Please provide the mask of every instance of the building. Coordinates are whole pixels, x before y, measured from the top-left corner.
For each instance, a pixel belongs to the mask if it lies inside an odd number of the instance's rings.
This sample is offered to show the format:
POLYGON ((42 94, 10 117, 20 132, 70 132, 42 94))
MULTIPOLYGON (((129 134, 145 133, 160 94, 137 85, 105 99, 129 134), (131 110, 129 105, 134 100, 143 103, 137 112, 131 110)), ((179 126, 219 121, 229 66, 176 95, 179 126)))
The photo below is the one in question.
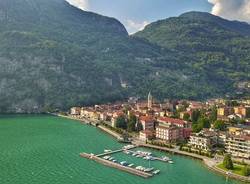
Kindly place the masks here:
POLYGON ((111 125, 112 127, 116 127, 116 121, 118 117, 120 117, 124 116, 124 113, 121 111, 116 111, 118 112, 114 112, 111 119, 111 125))
POLYGON ((142 116, 139 118, 139 122, 142 124, 143 130, 153 130, 154 128, 155 119, 151 116, 142 116))
POLYGON ((191 123, 188 122, 180 119, 178 119, 167 117, 160 117, 158 118, 157 119, 158 124, 159 122, 159 126, 164 125, 174 125, 178 127, 185 128, 191 128, 191 123))
POLYGON ((99 120, 100 116, 100 114, 96 111, 95 110, 90 108, 88 109, 86 109, 82 108, 80 112, 81 117, 90 118, 88 119, 95 120, 99 120))
POLYGON ((148 130, 143 130, 145 131, 140 131, 139 135, 139 139, 142 141, 146 141, 145 142, 149 140, 154 138, 154 131, 148 130))
POLYGON ((186 139, 190 137, 192 130, 187 126, 186 122, 182 120, 165 117, 161 117, 157 119, 158 125, 156 128, 156 138, 169 142, 175 142, 177 141, 186 139))
POLYGON ((217 109, 217 116, 228 116, 232 114, 234 114, 234 109, 231 107, 221 107, 217 109))
POLYGON ((81 111, 81 108, 79 107, 72 107, 70 110, 70 114, 73 115, 80 115, 81 111))
POLYGON ((218 142, 217 133, 212 131, 206 130, 204 130, 199 133, 198 133, 191 135, 188 143, 192 148, 205 151, 210 151, 216 146, 218 142))
POLYGON ((151 94, 151 92, 149 92, 148 97, 148 109, 151 109, 153 104, 153 98, 151 94))
POLYGON ((180 139, 180 131, 181 129, 177 127, 173 126, 157 126, 156 129, 156 138, 159 139, 163 140, 167 142, 175 142, 180 139))
POLYGON ((232 135, 228 137, 227 137, 225 146, 225 150, 226 152, 231 154, 232 156, 237 157, 249 159, 250 157, 250 136, 242 135, 232 135))
POLYGON ((239 115, 244 118, 249 117, 250 117, 250 106, 245 106, 247 107, 241 106, 237 107, 234 107, 234 113, 238 115, 239 115))

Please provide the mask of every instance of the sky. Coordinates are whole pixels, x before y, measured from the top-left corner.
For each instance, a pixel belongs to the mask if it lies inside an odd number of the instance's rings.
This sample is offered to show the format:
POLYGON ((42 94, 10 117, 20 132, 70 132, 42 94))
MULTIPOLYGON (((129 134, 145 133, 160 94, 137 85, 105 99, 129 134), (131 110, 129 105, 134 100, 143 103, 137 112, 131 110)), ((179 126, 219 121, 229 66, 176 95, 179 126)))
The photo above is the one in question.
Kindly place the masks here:
POLYGON ((196 11, 209 12, 227 19, 234 20, 244 21, 250 23, 250 0, 66 0, 71 4, 81 9, 86 11, 90 11, 107 16, 116 18, 123 23, 130 34, 134 33, 141 30, 148 24, 157 20, 164 19, 169 17, 178 16, 183 13, 190 11, 196 11))

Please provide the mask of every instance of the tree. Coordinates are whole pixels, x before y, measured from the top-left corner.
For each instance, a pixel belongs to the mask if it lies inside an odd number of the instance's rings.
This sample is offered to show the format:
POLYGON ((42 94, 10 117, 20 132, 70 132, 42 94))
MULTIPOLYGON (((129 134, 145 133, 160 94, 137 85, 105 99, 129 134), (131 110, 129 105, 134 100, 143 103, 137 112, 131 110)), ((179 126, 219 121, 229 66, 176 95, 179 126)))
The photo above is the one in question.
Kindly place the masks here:
POLYGON ((209 117, 210 122, 215 122, 217 119, 217 107, 215 106, 213 106, 211 110, 211 113, 209 117))
POLYGON ((139 131, 143 130, 143 127, 141 123, 139 121, 136 126, 136 129, 139 133, 139 131))
POLYGON ((137 119, 135 115, 133 114, 132 113, 129 117, 128 123, 128 127, 127 128, 129 132, 132 132, 136 130, 136 125, 137 119))
POLYGON ((211 126, 211 125, 208 118, 202 117, 203 118, 199 118, 198 123, 200 126, 200 127, 205 128, 210 128, 211 126))
POLYGON ((191 115, 191 119, 193 123, 196 123, 200 117, 200 111, 198 110, 194 110, 191 115))
POLYGON ((250 167, 247 165, 245 165, 242 171, 242 174, 245 176, 249 176, 250 174, 250 167))
POLYGON ((226 154, 223 161, 223 165, 226 169, 233 170, 234 166, 233 167, 233 162, 230 155, 228 154, 226 154))
POLYGON ((218 120, 214 122, 214 128, 218 130, 222 130, 221 131, 225 130, 226 126, 226 125, 222 120, 218 120))
POLYGON ((126 129, 127 127, 126 120, 124 116, 119 116, 116 120, 116 127, 119 128, 126 129))
POLYGON ((192 126, 192 131, 196 133, 200 132, 202 129, 203 128, 199 125, 201 124, 193 123, 192 126))
POLYGON ((183 118, 185 121, 189 121, 190 117, 191 116, 187 113, 185 113, 183 117, 183 118))

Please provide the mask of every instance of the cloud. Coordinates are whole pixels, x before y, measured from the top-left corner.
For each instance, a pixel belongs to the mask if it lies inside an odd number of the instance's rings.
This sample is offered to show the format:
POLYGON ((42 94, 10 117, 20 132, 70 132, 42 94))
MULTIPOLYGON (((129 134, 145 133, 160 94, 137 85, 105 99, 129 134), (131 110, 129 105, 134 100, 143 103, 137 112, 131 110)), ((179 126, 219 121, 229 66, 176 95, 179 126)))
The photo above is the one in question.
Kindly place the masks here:
POLYGON ((213 4, 212 12, 211 12, 212 14, 220 16, 226 18, 226 19, 235 20, 245 21, 250 23, 250 0, 208 0, 209 3, 213 4))
POLYGON ((138 31, 140 31, 144 29, 146 25, 150 24, 149 23, 148 21, 144 21, 140 22, 135 21, 128 19, 130 20, 126 20, 125 22, 125 26, 127 27, 129 33, 132 34, 138 31))
POLYGON ((85 10, 89 10, 89 4, 88 0, 66 0, 68 3, 74 6, 79 8, 80 9, 85 10))

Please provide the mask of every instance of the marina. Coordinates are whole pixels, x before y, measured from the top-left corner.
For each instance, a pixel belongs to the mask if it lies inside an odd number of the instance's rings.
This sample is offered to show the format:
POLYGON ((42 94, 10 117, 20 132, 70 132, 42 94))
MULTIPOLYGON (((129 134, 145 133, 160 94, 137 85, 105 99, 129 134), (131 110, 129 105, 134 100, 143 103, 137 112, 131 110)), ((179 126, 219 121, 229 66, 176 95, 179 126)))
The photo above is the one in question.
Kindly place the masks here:
POLYGON ((156 160, 164 162, 167 162, 173 164, 173 162, 170 158, 165 156, 159 157, 157 157, 151 154, 153 153, 149 152, 139 151, 125 150, 124 153, 135 157, 144 159, 145 160, 149 160, 153 161, 156 160))
POLYGON ((139 146, 131 145, 127 145, 120 149, 116 150, 104 149, 104 153, 98 154, 96 155, 92 153, 91 154, 85 153, 80 153, 80 156, 84 158, 90 159, 107 166, 121 170, 144 178, 148 178, 158 174, 160 173, 160 170, 155 168, 151 167, 136 166, 134 163, 130 163, 124 160, 125 161, 119 161, 112 156, 111 155, 113 154, 122 152, 128 155, 134 156, 134 157, 138 158, 142 158, 143 160, 152 161, 160 161, 169 163, 173 163, 173 162, 170 158, 165 156, 159 157, 154 156, 151 152, 141 151, 139 150, 135 151, 131 150, 138 147, 139 146))
POLYGON ((125 161, 118 163, 114 162, 110 160, 107 160, 103 158, 93 155, 94 154, 81 153, 80 156, 85 158, 90 159, 107 166, 121 170, 144 178, 148 178, 153 176, 153 174, 147 172, 134 168, 127 166, 127 163, 125 161))

